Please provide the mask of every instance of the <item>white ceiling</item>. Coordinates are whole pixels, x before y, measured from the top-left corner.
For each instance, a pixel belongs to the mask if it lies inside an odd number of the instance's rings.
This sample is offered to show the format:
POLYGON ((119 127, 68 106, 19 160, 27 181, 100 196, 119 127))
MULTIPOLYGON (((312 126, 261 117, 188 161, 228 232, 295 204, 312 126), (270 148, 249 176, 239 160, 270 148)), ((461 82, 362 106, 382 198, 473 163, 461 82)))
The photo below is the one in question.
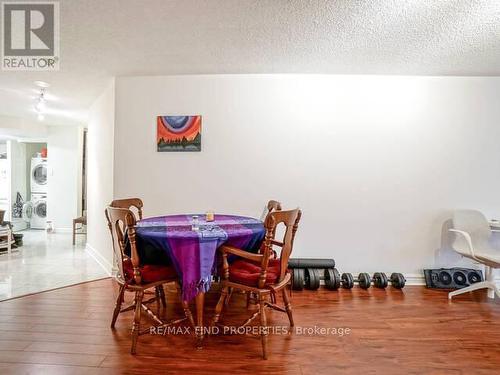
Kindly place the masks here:
POLYGON ((25 72, 0 72, 0 113, 35 118, 33 110, 34 80, 51 82, 49 107, 53 110, 47 118, 46 123, 76 123, 84 121, 87 108, 102 90, 111 76, 134 75, 257 73, 397 74, 402 75, 500 75, 500 0, 379 0, 373 1, 355 0, 149 0, 65 0, 60 2, 61 18, 61 70, 55 73, 25 72))

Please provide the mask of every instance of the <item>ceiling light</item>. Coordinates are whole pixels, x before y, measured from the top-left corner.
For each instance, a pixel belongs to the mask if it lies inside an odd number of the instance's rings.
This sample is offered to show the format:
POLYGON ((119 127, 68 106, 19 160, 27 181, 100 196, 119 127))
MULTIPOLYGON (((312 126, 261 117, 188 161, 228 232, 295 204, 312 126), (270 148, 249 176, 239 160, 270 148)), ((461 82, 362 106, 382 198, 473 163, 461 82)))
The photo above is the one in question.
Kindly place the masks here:
POLYGON ((46 83, 41 81, 36 81, 35 83, 39 88, 40 86, 39 94, 37 98, 34 107, 35 112, 39 115, 37 117, 39 121, 43 121, 44 117, 44 114, 47 108, 46 109, 46 104, 45 93, 48 86, 49 88, 49 84, 46 83))
POLYGON ((39 112, 44 112, 46 109, 46 102, 43 96, 40 96, 37 100, 37 101, 35 105, 35 111, 41 113, 39 112))
POLYGON ((43 88, 41 89, 45 89, 51 86, 50 85, 50 84, 46 82, 42 81, 34 81, 34 84, 38 87, 43 88))

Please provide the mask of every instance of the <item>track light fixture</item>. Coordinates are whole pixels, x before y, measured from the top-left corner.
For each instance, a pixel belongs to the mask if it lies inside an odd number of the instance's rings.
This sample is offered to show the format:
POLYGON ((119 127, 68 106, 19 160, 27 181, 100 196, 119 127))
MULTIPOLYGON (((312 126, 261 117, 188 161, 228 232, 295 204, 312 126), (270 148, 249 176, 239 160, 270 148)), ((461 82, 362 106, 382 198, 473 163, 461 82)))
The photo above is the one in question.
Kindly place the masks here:
POLYGON ((36 114, 37 112, 37 117, 39 121, 43 121, 45 117, 44 114, 46 110, 46 104, 45 93, 47 89, 50 85, 48 83, 41 81, 35 81, 35 85, 39 87, 40 91, 35 103, 34 107, 36 114))

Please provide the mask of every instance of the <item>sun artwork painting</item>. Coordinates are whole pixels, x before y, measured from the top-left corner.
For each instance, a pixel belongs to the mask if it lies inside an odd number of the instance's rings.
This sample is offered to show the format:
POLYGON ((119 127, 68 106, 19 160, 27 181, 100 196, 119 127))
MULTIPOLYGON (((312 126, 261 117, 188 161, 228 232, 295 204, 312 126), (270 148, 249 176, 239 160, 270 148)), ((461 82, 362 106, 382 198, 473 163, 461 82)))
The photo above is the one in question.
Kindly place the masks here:
POLYGON ((157 152, 178 152, 201 151, 201 116, 198 115, 194 116, 157 116, 157 152))

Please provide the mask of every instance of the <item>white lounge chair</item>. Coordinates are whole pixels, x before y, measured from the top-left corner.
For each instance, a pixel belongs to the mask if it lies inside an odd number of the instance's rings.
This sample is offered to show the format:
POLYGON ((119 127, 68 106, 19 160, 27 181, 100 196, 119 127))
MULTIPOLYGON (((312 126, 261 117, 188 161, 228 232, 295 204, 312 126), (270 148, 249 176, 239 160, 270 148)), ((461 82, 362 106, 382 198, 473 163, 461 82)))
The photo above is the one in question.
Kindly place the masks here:
POLYGON ((495 294, 500 298, 500 292, 495 283, 495 269, 500 267, 500 250, 493 247, 491 243, 492 231, 488 221, 481 212, 473 210, 457 210, 453 216, 453 228, 448 230, 456 235, 452 243, 453 249, 463 256, 472 259, 485 266, 485 281, 476 283, 464 288, 449 293, 449 299, 457 295, 481 289, 488 288, 488 298, 494 298, 495 294))

